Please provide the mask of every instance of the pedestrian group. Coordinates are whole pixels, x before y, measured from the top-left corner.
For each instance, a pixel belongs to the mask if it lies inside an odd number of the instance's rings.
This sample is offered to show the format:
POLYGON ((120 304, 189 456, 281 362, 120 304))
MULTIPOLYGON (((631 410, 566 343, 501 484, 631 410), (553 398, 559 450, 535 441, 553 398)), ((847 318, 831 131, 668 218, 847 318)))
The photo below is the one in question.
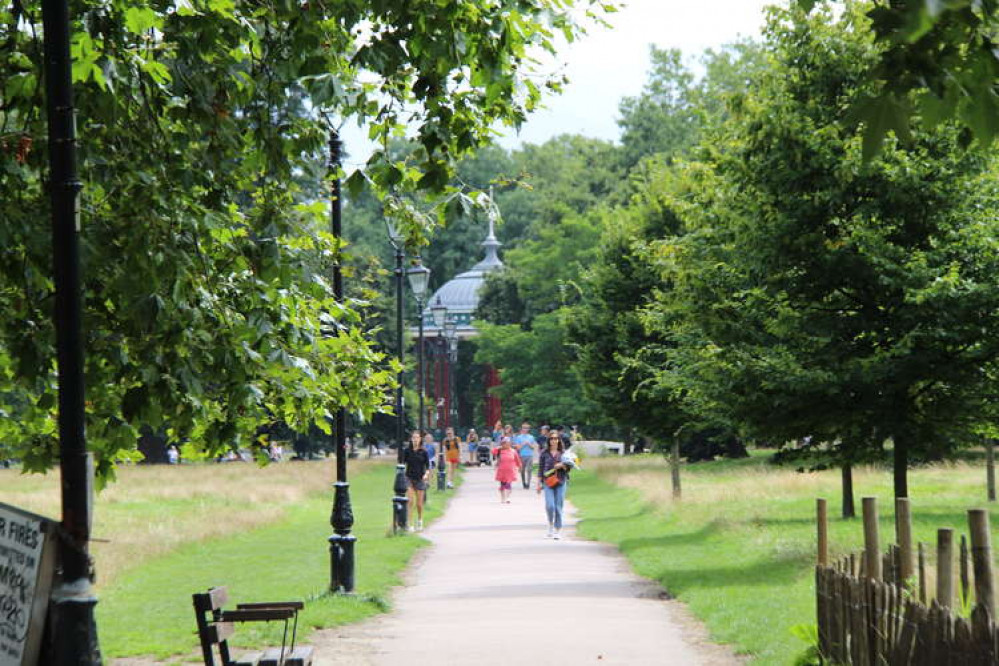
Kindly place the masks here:
MULTIPOLYGON (((571 438, 562 426, 551 428, 546 425, 541 426, 538 437, 532 436, 530 423, 524 421, 515 435, 511 425, 497 421, 491 431, 484 429, 485 435, 481 437, 474 428, 468 431, 465 442, 449 426, 441 443, 447 477, 447 488, 453 488, 463 450, 466 454, 466 465, 495 464, 495 478, 499 485, 500 503, 510 504, 513 486, 518 480, 525 489, 530 489, 536 465, 537 473, 537 494, 544 494, 547 527, 546 538, 560 539, 563 522, 563 506, 571 472, 579 467, 578 453, 571 449, 577 432, 574 426, 571 438)), ((415 430, 411 432, 410 444, 404 452, 405 473, 408 481, 408 493, 410 504, 416 511, 417 520, 410 530, 420 531, 423 527, 423 512, 426 499, 426 490, 431 474, 437 463, 435 456, 438 450, 432 434, 415 430)))

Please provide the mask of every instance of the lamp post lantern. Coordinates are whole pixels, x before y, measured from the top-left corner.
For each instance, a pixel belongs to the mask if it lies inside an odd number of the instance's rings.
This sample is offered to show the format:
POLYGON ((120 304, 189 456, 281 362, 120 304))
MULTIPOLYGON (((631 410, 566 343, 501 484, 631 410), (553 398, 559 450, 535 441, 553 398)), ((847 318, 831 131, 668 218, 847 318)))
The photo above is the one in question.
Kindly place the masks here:
MULTIPOLYGON (((331 557, 331 576, 330 591, 337 593, 353 593, 355 581, 355 547, 356 537, 350 533, 354 521, 347 478, 346 424, 347 411, 342 407, 336 411, 334 423, 336 462, 336 482, 334 486, 334 501, 330 522, 335 534, 328 538, 331 557)), ((341 156, 341 144, 337 130, 331 130, 329 137, 329 155, 328 170, 330 181, 330 218, 332 236, 342 239, 342 205, 340 176, 341 156)), ((338 256, 333 268, 333 288, 335 300, 344 303, 343 276, 341 260, 338 256)))
POLYGON ((393 488, 393 531, 405 531, 408 523, 408 508, 407 485, 405 477, 405 445, 403 399, 404 370, 403 317, 404 310, 403 295, 403 264, 405 256, 403 246, 403 237, 387 217, 386 223, 389 240, 395 251, 395 268, 394 272, 396 296, 396 348, 399 365, 395 405, 396 422, 397 464, 393 488))
MULTIPOLYGON (((447 319, 448 309, 438 295, 437 301, 430 307, 433 322, 438 332, 438 341, 443 340, 444 329, 447 323, 447 319)), ((446 476, 444 452, 442 442, 438 449, 437 491, 443 491, 446 489, 446 476)))
POLYGON ((418 341, 417 345, 418 361, 418 386, 419 406, 418 427, 422 435, 425 427, 424 414, 424 363, 423 302, 429 283, 430 269, 422 265, 420 257, 416 257, 414 266, 408 269, 407 274, 410 283, 410 287, 417 302, 418 322, 418 341))

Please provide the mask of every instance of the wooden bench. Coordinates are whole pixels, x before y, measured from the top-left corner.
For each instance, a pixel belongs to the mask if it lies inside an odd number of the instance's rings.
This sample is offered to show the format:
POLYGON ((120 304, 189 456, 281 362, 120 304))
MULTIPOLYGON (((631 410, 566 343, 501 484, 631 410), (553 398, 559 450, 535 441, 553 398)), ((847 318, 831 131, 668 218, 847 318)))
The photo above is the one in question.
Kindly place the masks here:
POLYGON ((310 666, 313 660, 313 647, 295 647, 297 627, 297 614, 305 605, 301 602, 276 602, 239 604, 234 611, 221 609, 229 601, 226 587, 215 587, 204 593, 193 594, 193 602, 197 619, 198 630, 205 666, 216 666, 214 653, 217 648, 220 666, 310 666), (234 623, 284 621, 284 633, 281 647, 244 655, 237 659, 231 657, 226 640, 234 633, 234 623), (289 622, 292 627, 290 646, 288 642, 289 622))

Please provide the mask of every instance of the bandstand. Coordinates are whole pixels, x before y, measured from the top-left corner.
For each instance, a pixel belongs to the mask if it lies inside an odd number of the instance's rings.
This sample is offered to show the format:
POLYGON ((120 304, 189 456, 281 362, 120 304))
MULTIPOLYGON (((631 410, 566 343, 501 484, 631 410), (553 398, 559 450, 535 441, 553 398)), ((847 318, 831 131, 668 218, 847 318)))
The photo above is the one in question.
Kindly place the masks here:
MULTIPOLYGON (((493 222, 490 221, 487 237, 481 244, 486 255, 470 269, 456 276, 437 289, 427 301, 422 314, 424 329, 424 349, 427 361, 423 379, 426 424, 432 429, 442 429, 450 426, 459 427, 471 425, 471 410, 459 407, 470 407, 457 392, 456 373, 462 371, 458 364, 460 345, 479 334, 472 321, 479 302, 480 291, 488 274, 504 267, 498 253, 501 244, 496 238, 493 222)), ((486 365, 482 370, 485 387, 485 403, 482 411, 487 424, 491 425, 501 418, 501 404, 499 398, 490 394, 489 389, 499 385, 499 375, 495 368, 486 365)))

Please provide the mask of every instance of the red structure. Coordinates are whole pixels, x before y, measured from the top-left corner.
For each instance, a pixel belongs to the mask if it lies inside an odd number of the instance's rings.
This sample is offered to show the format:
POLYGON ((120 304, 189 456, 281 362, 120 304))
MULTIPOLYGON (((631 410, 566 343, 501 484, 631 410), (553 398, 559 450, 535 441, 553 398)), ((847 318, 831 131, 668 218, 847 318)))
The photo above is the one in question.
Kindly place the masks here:
POLYGON ((485 367, 486 373, 486 392, 484 411, 486 418, 486 425, 490 427, 502 418, 502 407, 500 398, 492 393, 492 389, 501 385, 500 375, 497 369, 490 365, 485 367))

